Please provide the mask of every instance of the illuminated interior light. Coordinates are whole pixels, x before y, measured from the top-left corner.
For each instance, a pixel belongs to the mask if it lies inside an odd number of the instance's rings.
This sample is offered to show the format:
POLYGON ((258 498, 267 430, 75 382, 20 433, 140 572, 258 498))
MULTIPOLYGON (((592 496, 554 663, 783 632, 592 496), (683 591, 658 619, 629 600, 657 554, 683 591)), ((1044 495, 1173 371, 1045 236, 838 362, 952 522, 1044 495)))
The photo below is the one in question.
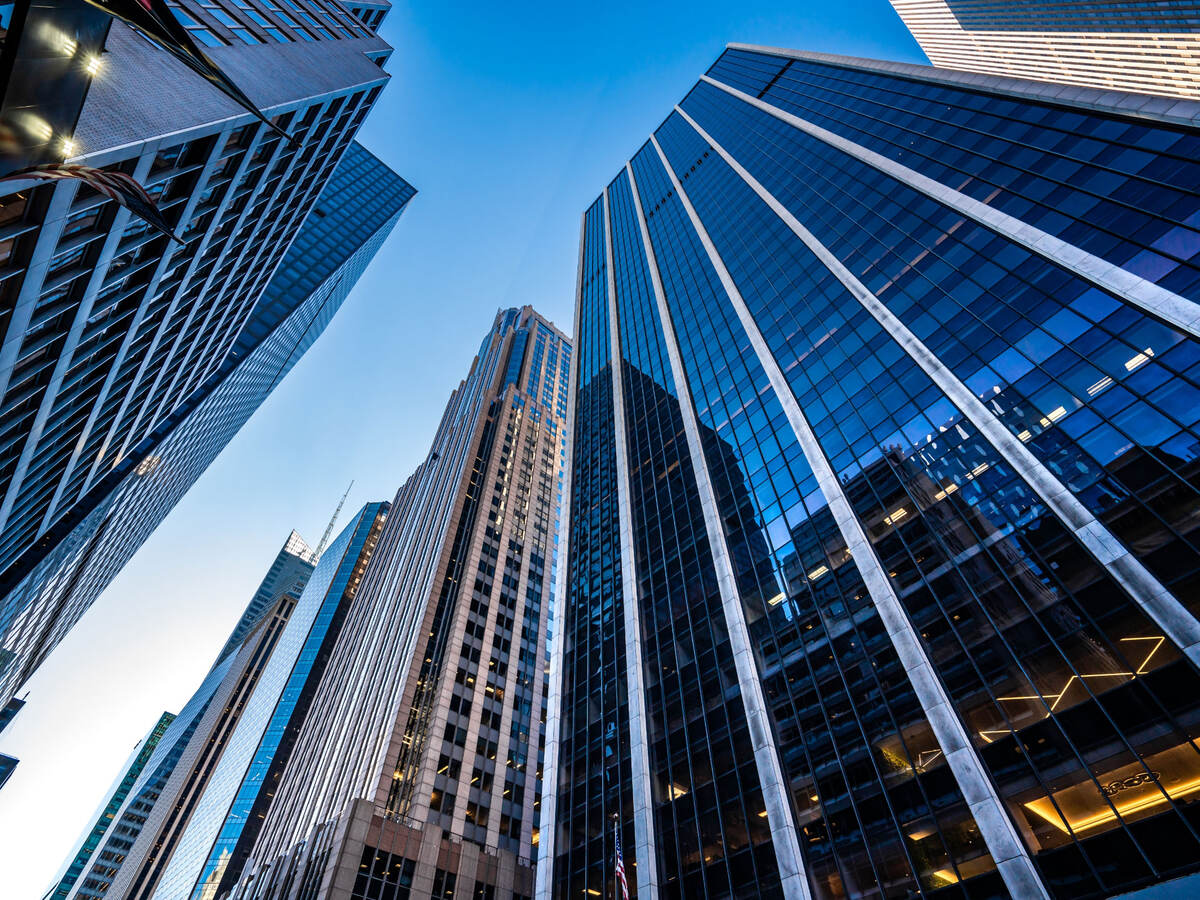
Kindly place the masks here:
POLYGON ((814 802, 819 802, 819 796, 815 794, 811 795, 810 796, 810 801, 816 803, 814 802))
POLYGON ((930 836, 934 833, 933 829, 919 829, 907 834, 908 838, 913 841, 920 841, 930 836))
MULTIPOLYGON (((1072 674, 1057 694, 1043 694, 996 697, 1000 701, 1049 701, 1048 710, 1043 718, 1048 718, 1056 709, 1068 691, 1076 681, 1101 678, 1135 678, 1146 673, 1146 666, 1165 641, 1165 635, 1122 637, 1119 642, 1145 641, 1153 643, 1143 660, 1130 672, 1097 673, 1078 675, 1072 674)), ((989 744, 993 741, 991 735, 1001 735, 1011 733, 1008 729, 988 731, 979 731, 980 736, 989 744)))
POLYGON ((1047 413, 1040 421, 1041 427, 1047 427, 1067 413, 1062 405, 1047 413))
POLYGON ((827 574, 830 571, 826 565, 822 564, 814 569, 807 573, 807 578, 811 581, 815 581, 827 574))
POLYGON ((1165 641, 1165 636, 1141 636, 1139 637, 1128 637, 1120 639, 1121 642, 1144 641, 1153 641, 1154 645, 1149 652, 1140 665, 1136 667, 1135 674, 1145 674, 1145 668, 1154 654, 1155 654, 1165 641))
POLYGON ((781 592, 776 595, 767 601, 768 605, 775 606, 782 602, 785 598, 785 594, 781 592))
POLYGON ((94 56, 89 56, 85 64, 85 72, 90 76, 94 76, 98 74, 102 67, 101 57, 93 55, 94 56))
POLYGON ((1112 378, 1108 376, 1104 376, 1088 388, 1087 391, 1090 396, 1094 396, 1113 384, 1114 382, 1112 378))
POLYGON ((941 869, 932 873, 932 877, 940 880, 946 884, 953 884, 958 882, 959 880, 956 874, 947 869, 941 869))
POLYGON ((1150 359, 1154 355, 1152 348, 1148 348, 1137 354, 1125 363, 1126 370, 1132 372, 1150 359))
POLYGON ((943 487, 943 489, 934 495, 936 500, 941 500, 958 490, 957 483, 951 482, 943 487))
MULTIPOLYGON (((1161 780, 1162 774, 1154 771, 1154 777, 1146 778, 1137 787, 1147 787, 1147 793, 1124 802, 1114 802, 1112 795, 1107 798, 1112 807, 1105 803, 1101 807, 1093 794, 1095 787, 1090 783, 1083 783, 1088 790, 1088 799, 1099 807, 1099 811, 1077 818, 1067 817, 1065 822, 1050 797, 1045 797, 1023 804, 1025 808, 1065 833, 1081 833, 1117 821, 1118 816, 1125 818, 1133 814, 1168 804, 1168 800, 1181 798, 1200 791, 1200 777, 1174 784, 1164 785, 1161 780)), ((1177 750, 1182 749, 1190 755, 1195 753, 1190 745, 1181 745, 1177 750)), ((1056 798, 1079 787, 1078 785, 1057 793, 1056 798)), ((1108 779, 1101 776, 1101 783, 1108 779)), ((1160 757, 1167 754, 1156 754, 1160 757)))
POLYGON ((41 141, 48 141, 52 136, 53 130, 50 124, 40 117, 33 115, 24 115, 22 119, 24 127, 34 139, 41 141))
POLYGON ((586 894, 594 896, 599 896, 602 894, 599 890, 592 888, 586 889, 586 894))
POLYGON ((1092 678, 1134 677, 1134 672, 1117 672, 1115 673, 1103 673, 1083 675, 1071 675, 1062 689, 1056 694, 1040 694, 1025 696, 997 697, 1000 701, 1047 700, 1054 699, 1049 705, 1050 712, 1055 709, 1074 682, 1092 678))
POLYGON ((892 525, 909 515, 907 509, 903 507, 899 507, 888 516, 884 518, 885 524, 892 525))
POLYGON ((681 785, 674 783, 668 789, 669 800, 674 800, 686 795, 689 791, 681 785))
POLYGON ((939 749, 920 751, 918 754, 916 768, 922 769, 935 760, 942 754, 940 747, 939 749))
POLYGON ((758 817, 762 818, 766 818, 768 814, 766 810, 765 810, 758 812, 758 817))
POLYGON ((980 731, 979 733, 986 743, 992 743, 994 740, 993 735, 999 736, 1011 733, 1011 731, 1007 729, 1002 729, 1000 730, 980 731))
POLYGON ((161 457, 154 455, 148 455, 141 461, 135 469, 135 474, 142 477, 151 474, 158 469, 162 462, 161 457))
POLYGON ((985 462, 977 466, 969 473, 971 477, 976 477, 990 468, 990 464, 985 462))

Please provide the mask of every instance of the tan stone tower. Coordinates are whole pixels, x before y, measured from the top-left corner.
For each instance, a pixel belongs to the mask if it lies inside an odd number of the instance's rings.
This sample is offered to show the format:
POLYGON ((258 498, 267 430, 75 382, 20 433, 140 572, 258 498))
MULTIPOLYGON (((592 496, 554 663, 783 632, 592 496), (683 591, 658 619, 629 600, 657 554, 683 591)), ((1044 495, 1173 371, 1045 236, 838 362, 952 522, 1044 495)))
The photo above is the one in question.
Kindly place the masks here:
POLYGON ((1163 4, 1142 0, 1041 0, 1033 3, 1016 0, 890 0, 904 22, 934 66, 974 72, 1111 90, 1200 100, 1200 29, 1196 24, 1200 6, 1189 0, 1163 4))
POLYGON ((547 634, 565 451, 566 398, 571 349, 566 337, 528 307, 500 311, 466 379, 452 395, 427 459, 397 493, 393 513, 349 617, 236 897, 351 898, 416 896, 531 897, 539 802, 547 634))

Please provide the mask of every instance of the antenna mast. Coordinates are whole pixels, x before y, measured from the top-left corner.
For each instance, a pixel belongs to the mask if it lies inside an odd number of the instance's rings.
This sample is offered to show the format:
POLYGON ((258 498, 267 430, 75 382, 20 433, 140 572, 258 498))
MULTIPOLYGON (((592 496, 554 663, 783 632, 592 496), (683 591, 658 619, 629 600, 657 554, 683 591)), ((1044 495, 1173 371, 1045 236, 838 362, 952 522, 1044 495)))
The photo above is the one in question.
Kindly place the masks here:
POLYGON ((315 551, 312 552, 311 560, 314 565, 318 562, 321 555, 327 545, 335 524, 338 519, 350 491, 353 487, 354 481, 352 480, 339 502, 315 551))

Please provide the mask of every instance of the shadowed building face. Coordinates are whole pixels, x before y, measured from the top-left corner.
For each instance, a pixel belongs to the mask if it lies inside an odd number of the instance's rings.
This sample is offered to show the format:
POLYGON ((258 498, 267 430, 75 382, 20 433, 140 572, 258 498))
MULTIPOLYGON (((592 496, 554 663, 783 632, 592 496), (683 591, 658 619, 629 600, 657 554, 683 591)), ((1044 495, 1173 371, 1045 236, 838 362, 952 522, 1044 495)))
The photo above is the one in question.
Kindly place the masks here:
POLYGON ((544 809, 539 897, 613 896, 616 823, 632 892, 645 897, 1103 897, 1195 870, 1200 757, 1191 739, 1198 722, 1200 471, 1200 230, 1198 103, 1145 104, 1148 98, 968 75, 921 67, 732 45, 583 215, 569 512, 552 659, 544 809))

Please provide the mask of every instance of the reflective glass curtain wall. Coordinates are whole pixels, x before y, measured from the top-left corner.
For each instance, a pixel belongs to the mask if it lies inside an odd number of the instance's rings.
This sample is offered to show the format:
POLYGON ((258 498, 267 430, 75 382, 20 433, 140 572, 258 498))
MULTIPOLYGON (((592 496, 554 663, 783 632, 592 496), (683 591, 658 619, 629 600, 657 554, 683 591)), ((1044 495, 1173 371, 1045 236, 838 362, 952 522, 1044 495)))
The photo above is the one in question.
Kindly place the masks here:
POLYGON ((75 179, 7 183, 0 199, 0 704, 19 688, 241 425, 325 325, 413 190, 352 140, 389 78, 381 67, 391 48, 340 4, 290 0, 287 10, 261 0, 183 0, 170 6, 180 21, 277 126, 274 131, 121 22, 113 24, 72 137, 73 161, 126 174, 143 184, 180 240, 176 243, 75 179), (312 296, 319 301, 302 322, 296 314, 312 296), (341 274, 340 284, 320 281, 341 274))
POLYGON ((585 214, 577 323, 578 361, 570 523, 552 683, 563 681, 547 734, 560 777, 544 812, 542 897, 612 893, 614 814, 631 883, 639 897, 1102 897, 1193 871, 1200 856, 1200 751, 1196 748, 1200 505, 1200 164, 1199 106, 1177 104, 1170 122, 1149 118, 1136 98, 1093 92, 1071 105, 942 70, 735 46, 721 57, 585 214), (607 452, 611 473, 593 477, 607 452), (595 451, 589 435, 613 434, 595 451))

